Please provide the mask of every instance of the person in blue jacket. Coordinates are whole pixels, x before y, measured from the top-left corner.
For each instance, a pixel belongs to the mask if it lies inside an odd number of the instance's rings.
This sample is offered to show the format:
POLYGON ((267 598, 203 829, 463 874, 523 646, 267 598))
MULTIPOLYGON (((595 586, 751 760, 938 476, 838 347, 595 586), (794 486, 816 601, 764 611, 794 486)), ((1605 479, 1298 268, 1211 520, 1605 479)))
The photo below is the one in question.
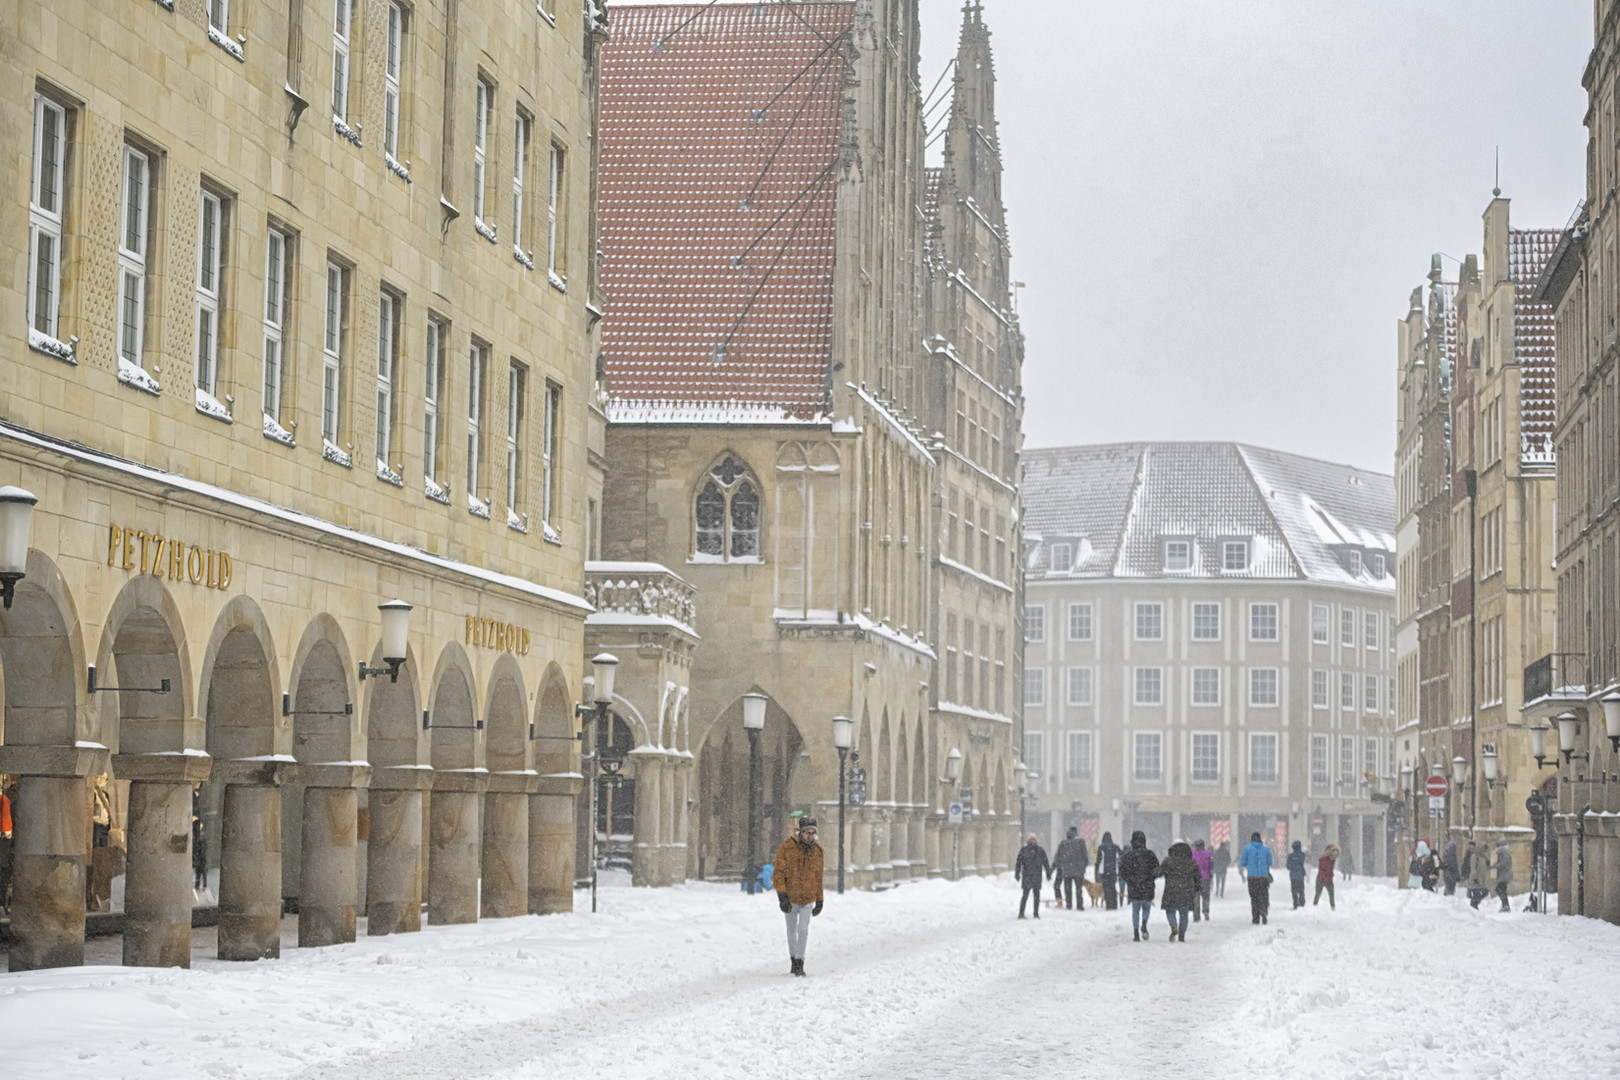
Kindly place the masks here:
POLYGON ((1268 921, 1272 858, 1270 850, 1262 843, 1260 833, 1251 833, 1251 841, 1241 852, 1239 867, 1246 880, 1250 898, 1252 922, 1258 925, 1268 921))
POLYGON ((1292 844, 1292 849, 1286 858, 1286 865, 1289 876, 1293 910, 1301 908, 1305 905, 1306 856, 1303 851, 1301 842, 1296 840, 1292 844))

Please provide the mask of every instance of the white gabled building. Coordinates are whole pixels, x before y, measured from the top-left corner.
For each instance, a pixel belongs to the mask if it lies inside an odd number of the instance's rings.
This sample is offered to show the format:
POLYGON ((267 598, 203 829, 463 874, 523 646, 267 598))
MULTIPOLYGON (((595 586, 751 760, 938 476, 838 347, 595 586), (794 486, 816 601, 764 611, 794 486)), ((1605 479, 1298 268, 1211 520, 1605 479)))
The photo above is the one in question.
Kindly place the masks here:
POLYGON ((1120 841, 1139 828, 1159 852, 1173 839, 1244 840, 1256 830, 1278 845, 1300 838, 1310 850, 1337 842, 1358 872, 1386 870, 1385 803, 1373 795, 1389 788, 1394 683, 1395 503, 1392 477, 1281 452, 1231 443, 1132 443, 1026 451, 1024 763, 1034 773, 1024 807, 1027 828, 1053 841, 1074 825, 1093 843, 1104 830, 1120 841))

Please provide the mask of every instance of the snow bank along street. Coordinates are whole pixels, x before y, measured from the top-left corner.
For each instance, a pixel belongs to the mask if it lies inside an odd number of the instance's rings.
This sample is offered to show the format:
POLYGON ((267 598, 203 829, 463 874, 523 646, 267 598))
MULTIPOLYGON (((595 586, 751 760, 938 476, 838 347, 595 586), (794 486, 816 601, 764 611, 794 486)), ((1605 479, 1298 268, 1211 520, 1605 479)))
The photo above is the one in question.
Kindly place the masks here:
POLYGON ((1268 927, 1251 927, 1240 887, 1214 902, 1213 921, 1190 927, 1187 944, 1168 943, 1157 911, 1151 942, 1131 943, 1127 912, 1042 910, 1042 920, 1015 921, 1016 888, 1005 879, 917 883, 883 893, 833 894, 812 929, 805 980, 789 977, 782 920, 771 897, 747 897, 728 886, 695 883, 667 889, 604 888, 600 912, 492 921, 319 949, 287 948, 281 961, 229 965, 209 960, 200 944, 195 969, 71 968, 0 976, 0 1073, 13 1080, 68 1077, 487 1078, 514 1080, 612 1070, 621 1076, 758 1078, 763 1063, 800 1077, 985 1077, 1069 1074, 1139 1078, 1194 1062, 1199 1076, 1391 1078, 1417 1076, 1612 1078, 1620 1066, 1620 1033, 1611 1012, 1620 991, 1620 929, 1594 920, 1470 911, 1466 903, 1359 878, 1342 886, 1339 909, 1287 910, 1285 885, 1268 927), (1529 986, 1522 973, 1559 972, 1529 986))

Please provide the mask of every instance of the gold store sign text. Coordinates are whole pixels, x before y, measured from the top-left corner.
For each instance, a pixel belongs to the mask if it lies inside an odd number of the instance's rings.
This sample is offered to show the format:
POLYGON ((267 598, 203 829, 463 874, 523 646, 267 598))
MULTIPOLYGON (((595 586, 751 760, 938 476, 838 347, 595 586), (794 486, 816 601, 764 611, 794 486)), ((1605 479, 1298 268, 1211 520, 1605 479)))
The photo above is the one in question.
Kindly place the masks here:
POLYGON ((148 573, 175 581, 185 581, 220 590, 228 589, 232 576, 233 562, 228 553, 156 534, 112 525, 109 532, 108 565, 148 573))
POLYGON ((488 648, 500 651, 510 651, 519 655, 526 655, 530 648, 530 631, 526 628, 468 614, 466 618, 466 644, 474 646, 488 648))

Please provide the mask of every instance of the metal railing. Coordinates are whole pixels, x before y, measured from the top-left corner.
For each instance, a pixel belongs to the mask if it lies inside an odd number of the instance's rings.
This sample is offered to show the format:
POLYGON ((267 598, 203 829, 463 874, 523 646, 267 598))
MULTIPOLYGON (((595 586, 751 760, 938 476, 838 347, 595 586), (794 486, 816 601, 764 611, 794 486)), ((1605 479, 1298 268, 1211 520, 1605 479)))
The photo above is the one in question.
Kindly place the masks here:
POLYGON ((1564 653, 1550 653, 1533 662, 1523 670, 1523 701, 1527 704, 1553 695, 1555 691, 1570 688, 1579 689, 1583 697, 1588 675, 1588 659, 1584 654, 1564 653))

